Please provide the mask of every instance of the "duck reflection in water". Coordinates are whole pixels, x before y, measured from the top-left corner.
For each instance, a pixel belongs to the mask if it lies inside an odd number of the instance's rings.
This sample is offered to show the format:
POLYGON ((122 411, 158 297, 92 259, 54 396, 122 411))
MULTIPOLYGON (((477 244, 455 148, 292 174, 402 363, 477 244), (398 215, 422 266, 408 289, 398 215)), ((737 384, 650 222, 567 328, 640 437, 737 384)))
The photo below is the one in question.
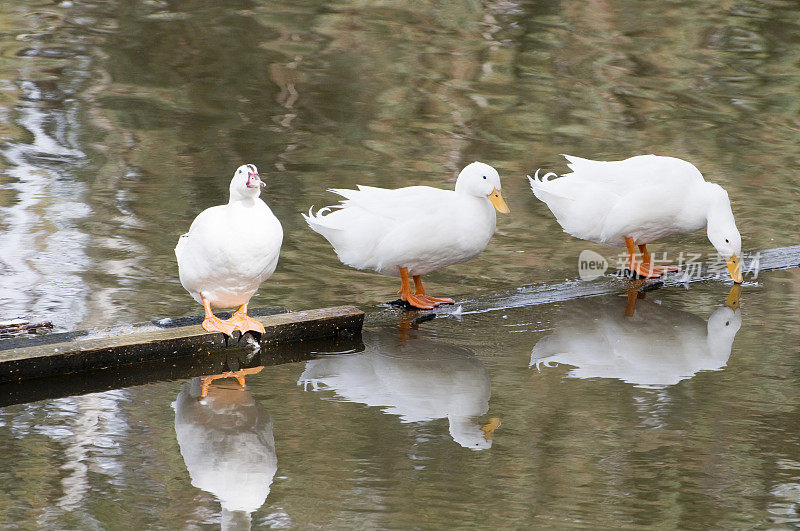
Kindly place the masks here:
POLYGON ((265 504, 277 468, 272 419, 267 411, 252 397, 251 393, 232 382, 218 382, 209 386, 207 396, 201 398, 203 383, 202 378, 195 378, 185 384, 172 405, 175 411, 175 429, 179 446, 193 486, 213 494, 222 504, 222 529, 250 529, 250 514, 265 504))
POLYGON ((629 292, 628 298, 605 302, 589 299, 574 300, 565 305, 556 319, 555 331, 537 342, 531 354, 531 366, 549 366, 559 364, 573 366, 567 376, 574 378, 611 378, 646 387, 667 387, 692 377, 700 371, 720 370, 727 364, 735 336, 742 323, 739 302, 740 285, 734 285, 724 305, 719 308, 705 321, 696 315, 644 300, 644 293, 629 292))
POLYGON ((310 384, 314 390, 331 389, 344 400, 382 408, 383 413, 399 416, 404 423, 429 421, 442 418, 448 418, 450 435, 454 441, 465 448, 480 450, 491 448, 493 432, 501 424, 498 418, 491 419, 482 428, 477 418, 488 412, 491 391, 488 372, 482 362, 468 349, 406 334, 406 330, 363 331, 364 352, 351 354, 329 355, 309 361, 297 384, 307 388, 310 384))

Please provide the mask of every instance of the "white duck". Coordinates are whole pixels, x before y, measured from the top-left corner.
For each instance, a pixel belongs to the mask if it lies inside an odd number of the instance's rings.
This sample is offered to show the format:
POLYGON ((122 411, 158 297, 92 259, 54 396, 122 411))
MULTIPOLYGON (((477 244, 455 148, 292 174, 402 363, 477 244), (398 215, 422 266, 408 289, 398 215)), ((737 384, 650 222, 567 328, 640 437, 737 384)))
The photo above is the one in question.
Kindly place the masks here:
POLYGON ((230 198, 228 204, 211 207, 200 213, 192 223, 189 232, 181 236, 175 249, 181 283, 196 300, 204 305, 205 318, 201 326, 209 332, 218 331, 231 336, 234 330, 264 332, 263 324, 247 315, 247 304, 262 282, 272 275, 276 267, 282 242, 283 233, 281 225, 270 209, 259 197, 261 188, 265 186, 253 164, 247 164, 237 169, 230 183, 230 198), (238 307, 229 320, 221 320, 213 315, 212 308, 238 307))
POLYGON ((273 422, 268 412, 245 390, 223 386, 211 386, 207 396, 201 398, 203 385, 200 378, 194 378, 185 384, 172 406, 175 411, 175 429, 180 450, 193 485, 216 496, 221 501, 223 528, 249 528, 251 514, 266 502, 277 467, 277 458, 273 433, 273 422))
POLYGON ((331 389, 344 400, 381 408, 384 413, 399 416, 402 423, 425 422, 441 418, 448 418, 450 435, 456 443, 468 449, 479 450, 491 448, 494 429, 501 423, 495 418, 482 428, 476 418, 488 412, 491 392, 489 375, 483 363, 468 349, 420 338, 399 340, 395 330, 376 332, 364 331, 365 352, 354 354, 327 355, 308 362, 297 384, 306 387, 310 384, 314 390, 331 389))
POLYGON ((707 322, 696 315, 643 300, 636 300, 636 293, 630 294, 627 304, 624 299, 604 303, 593 299, 581 299, 568 302, 558 311, 564 318, 558 318, 553 332, 539 340, 532 350, 530 366, 564 364, 574 367, 567 375, 573 378, 614 378, 639 386, 660 387, 669 386, 692 377, 698 372, 719 370, 727 364, 734 339, 743 322, 738 302, 740 286, 734 285, 725 304, 712 313, 707 322))
POLYGON ((330 189, 345 198, 338 206, 320 209, 315 215, 312 207, 305 219, 312 229, 325 237, 333 246, 340 260, 345 264, 358 269, 371 269, 383 275, 401 277, 400 298, 415 308, 428 309, 444 303, 453 303, 452 299, 426 296, 420 275, 451 265, 468 261, 483 251, 496 229, 496 210, 504 214, 510 212, 501 195, 501 184, 497 171, 489 165, 474 161, 460 172, 453 191, 424 186, 414 186, 396 189, 386 189, 359 185, 358 190, 330 189), (409 276, 414 277, 415 291, 411 292, 409 276))
POLYGON ((721 186, 706 181, 694 165, 678 158, 652 155, 637 156, 620 161, 596 161, 564 155, 572 172, 553 180, 548 179, 555 173, 529 178, 533 193, 548 206, 565 232, 579 238, 610 246, 627 248, 629 269, 644 277, 656 277, 676 268, 653 265, 645 244, 675 233, 687 233, 706 228, 709 240, 720 255, 725 259, 732 279, 741 284, 741 236, 736 226, 727 192, 721 186), (636 260, 635 245, 642 252, 642 261, 636 260))

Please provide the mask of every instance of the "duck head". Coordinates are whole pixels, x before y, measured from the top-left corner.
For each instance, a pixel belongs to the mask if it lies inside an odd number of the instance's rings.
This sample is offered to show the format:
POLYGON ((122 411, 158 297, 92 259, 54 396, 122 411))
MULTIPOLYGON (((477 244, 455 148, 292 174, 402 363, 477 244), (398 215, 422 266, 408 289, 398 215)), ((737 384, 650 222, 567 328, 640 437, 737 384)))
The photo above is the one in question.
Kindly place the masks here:
POLYGON ((473 162, 464 168, 460 173, 456 182, 455 191, 479 197, 486 197, 492 204, 498 212, 505 213, 509 213, 509 209, 501 195, 501 185, 498 172, 492 167, 482 162, 473 162))
POLYGON ((713 357, 723 360, 727 360, 730 356, 733 342, 737 333, 742 325, 742 315, 739 309, 733 309, 726 304, 717 309, 709 318, 707 325, 707 330, 708 334, 707 339, 709 350, 713 357))
POLYGON ((256 166, 252 164, 247 164, 239 167, 234 174, 230 184, 230 201, 257 198, 260 194, 261 189, 266 184, 261 180, 256 166))
POLYGON ((743 281, 741 266, 741 236, 736 226, 727 192, 721 186, 711 183, 706 183, 706 188, 709 198, 707 217, 707 231, 708 239, 720 255, 726 262, 730 275, 734 282, 739 283, 743 281))

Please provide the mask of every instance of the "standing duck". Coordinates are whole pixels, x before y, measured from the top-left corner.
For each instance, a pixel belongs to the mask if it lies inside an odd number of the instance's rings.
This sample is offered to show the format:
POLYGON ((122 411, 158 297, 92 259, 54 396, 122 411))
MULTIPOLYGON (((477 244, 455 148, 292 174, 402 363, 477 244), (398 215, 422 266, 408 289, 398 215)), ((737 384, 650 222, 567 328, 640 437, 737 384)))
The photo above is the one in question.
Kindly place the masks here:
POLYGON ((579 238, 614 247, 627 247, 627 268, 645 278, 656 277, 678 268, 653 265, 645 244, 672 234, 693 232, 706 227, 710 242, 725 261, 732 279, 737 283, 742 283, 741 260, 741 237, 735 223, 728 194, 721 186, 706 181, 694 165, 681 159, 666 156, 642 155, 619 161, 596 161, 564 155, 572 172, 552 180, 553 173, 529 178, 533 194, 548 206, 565 232, 579 238), (635 249, 637 245, 642 255, 641 261, 636 258, 635 249))
POLYGON ((230 198, 228 204, 211 207, 200 213, 192 223, 188 233, 181 236, 175 249, 182 286, 205 308, 204 329, 210 332, 217 331, 232 337, 234 330, 264 333, 264 327, 259 321, 247 315, 247 304, 262 282, 269 278, 276 268, 283 236, 282 226, 270 209, 260 198, 261 188, 265 186, 253 164, 246 164, 237 169, 230 183, 230 198), (212 314, 214 308, 237 307, 231 319, 222 320, 212 314))
POLYGON ((401 277, 400 298, 411 306, 421 309, 430 309, 444 303, 453 304, 453 299, 433 297, 426 294, 421 281, 422 275, 450 265, 468 261, 483 251, 497 228, 495 210, 506 214, 510 211, 502 197, 500 178, 495 168, 480 162, 473 162, 462 170, 457 179, 454 191, 422 186, 387 189, 359 185, 358 190, 344 189, 330 189, 335 193, 345 198, 338 206, 322 208, 315 215, 312 208, 304 217, 311 229, 325 237, 333 246, 341 262, 357 269, 370 269, 387 276, 401 277), (414 278, 415 290, 411 291, 409 277, 414 278))

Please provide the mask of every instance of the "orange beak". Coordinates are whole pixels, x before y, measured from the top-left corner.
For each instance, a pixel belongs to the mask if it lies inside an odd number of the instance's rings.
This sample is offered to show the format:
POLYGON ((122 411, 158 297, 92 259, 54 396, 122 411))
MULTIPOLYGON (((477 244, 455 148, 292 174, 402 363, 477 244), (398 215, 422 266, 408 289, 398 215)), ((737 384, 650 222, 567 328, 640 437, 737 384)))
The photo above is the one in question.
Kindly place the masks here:
POLYGON ((731 257, 726 259, 726 264, 732 279, 735 283, 740 284, 743 282, 743 276, 741 270, 741 264, 736 255, 732 255, 731 257))
POLYGON ((739 307, 740 295, 742 288, 741 284, 734 284, 731 289, 725 301, 724 305, 734 310, 735 310, 739 307))
POLYGON ((487 197, 498 212, 505 214, 509 213, 510 211, 501 194, 500 190, 495 188, 487 197))

